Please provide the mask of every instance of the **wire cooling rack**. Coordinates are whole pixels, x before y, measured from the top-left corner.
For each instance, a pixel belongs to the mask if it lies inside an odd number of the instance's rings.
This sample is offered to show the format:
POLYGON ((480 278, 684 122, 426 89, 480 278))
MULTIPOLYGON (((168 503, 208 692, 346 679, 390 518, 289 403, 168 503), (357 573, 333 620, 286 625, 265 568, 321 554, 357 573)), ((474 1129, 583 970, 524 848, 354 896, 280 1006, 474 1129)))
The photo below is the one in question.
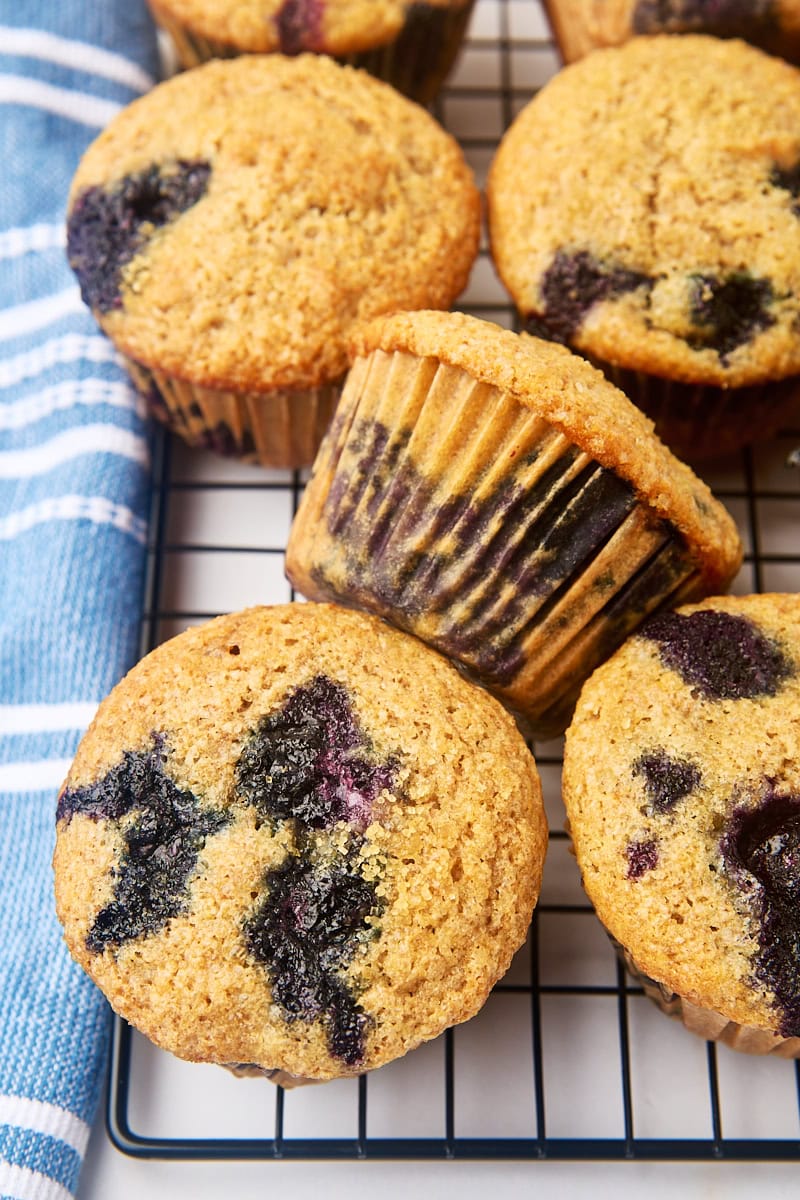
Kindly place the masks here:
MULTIPOLYGON (((116 1020, 106 1123, 113 1142, 129 1155, 169 1158, 397 1158, 800 1159, 800 1075, 795 1062, 747 1057, 703 1042, 661 1014, 626 976, 585 899, 563 829, 560 783, 561 743, 535 745, 551 831, 542 893, 529 939, 477 1018, 369 1076, 286 1092, 260 1079, 235 1079, 221 1068, 183 1063, 158 1049, 116 1020)), ((293 598, 283 572, 284 546, 305 478, 297 473, 261 470, 193 451, 161 434, 157 438, 143 650, 218 613, 293 598)), ((463 59, 438 104, 438 117, 460 140, 481 184, 501 133, 530 96, 558 67, 537 0, 478 0, 463 59)), ((770 442, 704 468, 705 477, 736 518, 748 552, 734 591, 800 591, 800 468, 789 465, 790 452, 800 444, 800 430, 788 430, 770 442)), ((459 307, 511 327, 515 319, 484 248, 459 307)))

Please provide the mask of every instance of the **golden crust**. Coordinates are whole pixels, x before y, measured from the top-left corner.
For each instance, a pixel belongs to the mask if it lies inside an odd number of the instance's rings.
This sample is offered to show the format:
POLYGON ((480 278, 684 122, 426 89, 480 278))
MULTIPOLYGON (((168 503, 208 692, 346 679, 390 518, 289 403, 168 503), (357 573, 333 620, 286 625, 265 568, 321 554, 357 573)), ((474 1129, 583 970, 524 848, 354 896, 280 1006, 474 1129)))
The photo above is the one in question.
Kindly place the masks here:
POLYGON ((601 921, 644 973, 689 1003, 745 1026, 775 1031, 779 1019, 771 990, 757 980, 753 961, 758 949, 758 913, 745 888, 733 885, 719 846, 736 808, 758 806, 767 781, 779 793, 800 797, 800 596, 780 594, 712 599, 677 610, 684 614, 711 609, 747 618, 779 645, 795 666, 774 695, 732 699, 706 699, 662 663, 656 643, 635 635, 585 683, 566 741, 562 786, 570 830, 585 889, 601 921), (653 815, 649 810, 642 776, 632 768, 640 757, 657 749, 695 765, 700 782, 671 812, 653 815), (626 848, 631 842, 657 839, 658 863, 637 878, 628 878, 626 848))
POLYGON ((481 201, 459 146, 427 112, 380 82, 319 55, 266 55, 211 62, 169 80, 125 109, 87 150, 70 189, 70 209, 84 188, 111 187, 125 176, 177 160, 210 162, 211 174, 206 194, 180 217, 157 230, 122 271, 122 307, 96 316, 112 340, 129 358, 202 387, 262 392, 283 388, 307 388, 338 380, 346 369, 345 340, 354 322, 396 307, 448 307, 466 283, 478 246, 481 201))
POLYGON ((407 351, 421 357, 431 357, 465 370, 475 378, 509 393, 521 404, 540 415, 603 466, 618 473, 660 517, 671 522, 685 538, 696 560, 706 591, 724 591, 741 563, 742 547, 736 528, 729 514, 688 466, 678 461, 652 432, 652 423, 593 367, 561 346, 501 329, 493 324, 461 313, 420 312, 391 314, 357 330, 350 342, 351 358, 366 355, 374 350, 407 351))
POLYGON ((492 250, 500 275, 523 314, 543 312, 543 280, 557 253, 588 255, 604 269, 639 273, 645 282, 594 302, 569 337, 570 344, 605 362, 686 382, 734 387, 785 378, 800 372, 800 261, 796 253, 798 218, 791 190, 775 183, 773 172, 794 170, 800 158, 800 71, 743 43, 691 35, 635 38, 620 48, 598 50, 558 74, 522 111, 504 137, 491 168, 487 190, 492 250), (767 296, 764 321, 722 353, 693 314, 699 279, 735 280, 745 277, 767 296))
MULTIPOLYGON (((476 1012, 524 939, 538 892, 547 834, 535 764, 512 720, 488 694, 466 682, 444 658, 374 618, 325 605, 294 605, 254 609, 216 619, 159 647, 138 664, 103 703, 79 749, 65 785, 71 788, 96 782, 130 749, 147 749, 156 730, 166 735, 169 777, 217 810, 233 806, 234 820, 207 840, 190 883, 190 906, 161 931, 98 954, 86 949, 86 932, 112 892, 112 872, 121 841, 117 825, 78 814, 59 822, 55 860, 57 906, 70 950, 121 1014, 158 1044, 187 1059, 224 1063, 250 1063, 314 1080, 375 1068, 476 1012), (267 970, 249 955, 239 931, 267 872, 297 851, 288 822, 257 822, 254 809, 233 800, 233 769, 249 730, 283 704, 289 691, 321 673, 343 683, 377 757, 399 756, 398 781, 380 795, 358 851, 360 873, 374 877, 386 907, 345 973, 371 1023, 364 1062, 350 1067, 330 1054, 323 1021, 287 1020, 273 998, 267 970)), ((347 825, 317 833, 314 854, 333 862, 348 844, 347 825)))

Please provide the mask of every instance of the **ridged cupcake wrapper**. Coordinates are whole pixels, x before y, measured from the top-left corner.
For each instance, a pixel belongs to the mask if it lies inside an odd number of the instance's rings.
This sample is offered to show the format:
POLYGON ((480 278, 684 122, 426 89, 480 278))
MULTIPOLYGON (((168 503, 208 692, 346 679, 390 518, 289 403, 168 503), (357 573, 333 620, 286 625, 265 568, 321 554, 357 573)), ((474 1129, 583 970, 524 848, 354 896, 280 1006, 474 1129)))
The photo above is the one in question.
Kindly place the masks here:
POLYGON ((255 1064, 222 1064, 225 1069, 239 1078, 263 1078, 286 1090, 307 1086, 319 1084, 326 1081, 311 1078, 293 1075, 281 1069, 272 1069, 259 1067, 255 1064))
POLYGON ((759 19, 759 6, 753 2, 749 5, 740 3, 736 32, 732 35, 730 23, 734 18, 734 6, 729 6, 727 17, 728 31, 722 34, 715 18, 726 23, 726 4, 708 3, 706 21, 702 22, 703 4, 696 4, 691 15, 683 16, 683 28, 678 28, 679 6, 665 6, 666 12, 661 22, 638 30, 630 27, 631 13, 624 24, 621 13, 614 14, 612 5, 595 5, 594 28, 587 23, 586 4, 578 0, 544 0, 544 7, 563 62, 569 63, 598 48, 620 43, 638 33, 665 34, 684 32, 703 33, 715 36, 737 36, 749 41, 774 55, 794 64, 800 63, 800 34, 781 28, 776 15, 759 19), (597 23, 602 15, 606 18, 598 31, 597 23), (605 6, 613 11, 607 15, 603 12, 605 6), (611 17, 611 25, 606 24, 611 17))
POLYGON ((314 389, 280 390, 262 393, 215 389, 200 387, 126 358, 126 366, 137 389, 147 402, 154 415, 192 446, 210 450, 245 462, 280 468, 302 467, 312 463, 341 393, 341 382, 314 389))
POLYGON ((593 363, 654 422, 658 436, 681 458, 692 461, 730 453, 774 434, 784 425, 800 417, 800 376, 776 382, 733 388, 682 383, 622 368, 592 358, 593 363))
POLYGON ((310 598, 337 600, 376 612, 455 659, 526 718, 536 737, 550 736, 564 729, 583 680, 647 614, 667 601, 688 599, 697 593, 696 569, 679 534, 640 503, 628 484, 593 461, 562 434, 495 387, 475 381, 466 371, 407 354, 376 351, 351 370, 335 422, 324 442, 292 530, 287 555, 287 571, 294 585, 310 598))
MULTIPOLYGON (((373 49, 347 55, 334 56, 338 62, 365 70, 414 100, 426 104, 434 99, 458 56, 474 5, 475 0, 465 0, 460 5, 447 7, 419 2, 411 4, 401 31, 393 41, 373 49)), ((230 58, 244 52, 232 44, 191 31, 168 13, 154 6, 158 23, 171 39, 178 62, 185 68, 193 67, 213 58, 230 58)))
POLYGON ((766 1030, 737 1023, 710 1009, 695 1004, 684 997, 671 991, 639 969, 630 953, 611 936, 611 941, 629 973, 641 986, 646 996, 651 1000, 667 1015, 679 1021, 691 1032, 709 1041, 719 1042, 738 1052, 754 1055, 771 1055, 782 1058, 800 1058, 800 1037, 785 1038, 766 1030))

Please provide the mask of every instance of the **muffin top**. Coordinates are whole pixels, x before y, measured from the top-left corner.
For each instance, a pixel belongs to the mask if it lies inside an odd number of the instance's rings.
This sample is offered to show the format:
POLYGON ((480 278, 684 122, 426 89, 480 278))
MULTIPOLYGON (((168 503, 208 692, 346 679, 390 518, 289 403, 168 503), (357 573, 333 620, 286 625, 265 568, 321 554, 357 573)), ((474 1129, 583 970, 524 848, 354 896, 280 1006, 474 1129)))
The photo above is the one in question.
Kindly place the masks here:
POLYGON ((312 387, 338 379, 346 369, 346 339, 353 322, 394 307, 448 307, 467 281, 479 237, 479 195, 459 147, 424 110, 375 79, 318 55, 263 55, 212 62, 172 78, 126 108, 87 150, 72 184, 68 218, 68 254, 85 299, 114 343, 133 359, 199 385, 260 391, 286 387, 312 387))
POLYGON ((707 33, 719 37, 741 37, 773 53, 793 59, 800 51, 800 0, 716 0, 713 4, 706 0, 544 0, 565 58, 571 61, 595 48, 619 44, 634 35, 664 33, 707 33))
POLYGON ((800 970, 797 953, 800 886, 800 596, 777 594, 713 599, 654 617, 592 676, 584 688, 566 739, 563 787, 572 837, 586 890, 602 922, 631 955, 638 968, 673 991, 736 1022, 790 1036, 800 1035, 800 970))
POLYGON ((59 800, 55 861, 57 906, 69 948, 121 1014, 158 1044, 186 1059, 251 1065, 314 1079, 359 1073, 394 1058, 476 1012, 524 939, 539 887, 547 833, 535 763, 511 718, 489 694, 467 682, 444 658, 375 618, 325 605, 298 604, 246 610, 189 630, 144 658, 105 700, 78 751, 59 800))
MULTIPOLYGON (((296 54, 305 50, 340 55, 360 52, 393 41, 401 30, 408 10, 415 0, 147 0, 155 15, 167 14, 198 34, 223 41, 247 51, 256 52, 281 51, 288 54, 296 54)), ((426 4, 437 8, 462 6, 467 0, 426 0, 426 4)))
POLYGON ((539 415, 600 464, 629 483, 640 500, 680 532, 695 559, 706 590, 724 590, 741 563, 741 543, 733 520, 704 483, 654 435, 652 423, 594 367, 562 346, 526 335, 522 336, 466 314, 424 311, 387 315, 357 329, 350 341, 351 357, 367 355, 374 350, 407 352, 462 368, 483 383, 496 387, 539 415))
POLYGON ((800 255, 797 251, 800 207, 800 71, 741 42, 687 35, 636 38, 621 47, 596 51, 557 75, 519 115, 502 141, 490 171, 488 190, 492 250, 500 275, 532 329, 617 365, 687 382, 733 386, 787 377, 800 371, 800 255))

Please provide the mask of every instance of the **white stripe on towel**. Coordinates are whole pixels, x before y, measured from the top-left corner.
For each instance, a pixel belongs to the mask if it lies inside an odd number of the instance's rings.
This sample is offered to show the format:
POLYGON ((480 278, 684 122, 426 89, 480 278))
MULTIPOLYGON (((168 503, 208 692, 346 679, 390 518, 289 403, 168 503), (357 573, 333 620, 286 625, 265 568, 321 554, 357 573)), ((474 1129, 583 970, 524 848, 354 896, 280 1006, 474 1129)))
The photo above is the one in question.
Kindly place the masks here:
POLYGON ((0 1162, 0 1196, 5 1200, 73 1200, 73 1193, 56 1181, 45 1175, 27 1168, 0 1162))
POLYGON ((59 788, 64 781, 71 765, 72 759, 51 759, 31 762, 21 762, 0 764, 0 792, 19 793, 59 788))
POLYGON ((88 335, 72 333, 48 339, 32 349, 0 361, 0 387, 14 386, 25 379, 36 376, 56 365, 84 360, 95 363, 121 361, 112 344, 100 334, 88 335))
POLYGON ((96 378, 85 378, 77 380, 70 380, 45 388, 29 396, 0 406, 0 429, 19 429, 32 424, 58 411, 65 411, 77 406, 94 406, 103 404, 144 415, 146 411, 146 405, 129 383, 121 380, 107 380, 96 378))
POLYGON ((85 1152, 90 1132, 88 1124, 68 1110, 59 1106, 30 1098, 0 1094, 0 1124, 7 1125, 29 1130, 52 1137, 69 1145, 82 1157, 85 1152))
POLYGON ((123 107, 120 103, 72 90, 59 87, 30 78, 8 74, 0 74, 0 104, 20 105, 41 109, 94 128, 103 128, 123 107))
POLYGON ((64 38, 42 30, 0 26, 0 46, 4 54, 32 57, 70 67, 123 84, 142 93, 153 87, 156 81, 136 63, 104 48, 76 40, 64 38))
POLYGON ((91 453, 106 453, 115 454, 144 465, 148 464, 148 451, 145 439, 119 427, 98 424, 78 427, 64 432, 37 446, 19 450, 11 450, 0 453, 0 479, 27 478, 45 473, 72 459, 91 453))
POLYGON ((7 341, 33 332, 57 321, 66 316, 86 311, 81 299, 79 289, 76 285, 57 293, 53 293, 40 298, 0 310, 0 342, 7 341))
MULTIPOLYGON (((0 259, 8 259, 18 257, 28 253, 46 251, 52 249, 63 249, 65 242, 65 227, 63 223, 38 223, 27 227, 15 227, 0 233, 0 259)), ((0 30, 0 39, 3 31, 0 30)))
POLYGON ((129 534, 139 543, 146 544, 147 530, 146 523, 127 507, 116 503, 103 496, 84 496, 71 494, 46 498, 0 519, 0 540, 10 540, 40 524, 56 520, 88 520, 97 525, 110 525, 120 531, 129 534))
MULTIPOLYGON (((58 703, 4 704, 0 706, 0 733, 8 735, 13 734, 81 730, 85 730, 95 715, 98 706, 97 702, 62 702, 58 703)), ((0 1120, 2 1119, 3 1103, 7 1098, 0 1095, 0 1120)))

